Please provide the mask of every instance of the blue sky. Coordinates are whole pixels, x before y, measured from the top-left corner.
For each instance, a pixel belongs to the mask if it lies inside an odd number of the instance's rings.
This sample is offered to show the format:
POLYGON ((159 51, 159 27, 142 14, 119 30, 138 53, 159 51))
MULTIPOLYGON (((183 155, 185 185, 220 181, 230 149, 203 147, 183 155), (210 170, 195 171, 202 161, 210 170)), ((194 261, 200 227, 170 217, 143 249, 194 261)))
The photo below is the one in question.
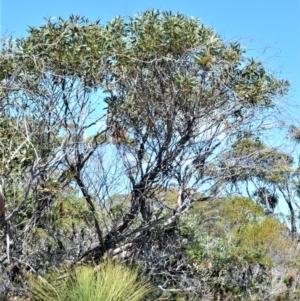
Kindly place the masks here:
POLYGON ((186 0, 182 1, 172 0, 138 0, 116 0, 112 1, 106 0, 53 0, 49 1, 31 0, 1 0, 1 35, 12 35, 18 37, 26 35, 26 29, 30 26, 38 26, 44 23, 44 17, 67 17, 72 14, 78 14, 93 20, 100 19, 103 24, 118 15, 126 17, 148 9, 154 8, 162 10, 169 10, 198 18, 206 25, 214 28, 224 40, 239 39, 250 51, 251 56, 257 57, 279 76, 290 80, 292 84, 290 96, 293 101, 300 104, 300 0, 254 0, 250 1, 232 0, 186 0))

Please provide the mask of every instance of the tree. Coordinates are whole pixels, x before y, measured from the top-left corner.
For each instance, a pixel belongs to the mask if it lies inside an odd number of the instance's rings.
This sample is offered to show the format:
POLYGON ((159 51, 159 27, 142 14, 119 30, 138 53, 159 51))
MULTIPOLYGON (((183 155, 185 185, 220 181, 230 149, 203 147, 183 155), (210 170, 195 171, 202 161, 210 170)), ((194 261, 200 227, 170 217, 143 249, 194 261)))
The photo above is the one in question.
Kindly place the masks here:
POLYGON ((122 143, 116 145, 123 161, 131 186, 131 210, 116 230, 115 234, 125 231, 132 220, 140 213, 145 225, 151 220, 153 208, 159 204, 152 201, 157 187, 167 189, 170 181, 176 181, 179 188, 177 208, 172 222, 189 206, 191 189, 202 187, 202 195, 211 195, 218 178, 213 178, 208 164, 221 153, 225 146, 250 125, 254 131, 258 122, 257 117, 266 117, 263 112, 272 108, 276 104, 271 100, 280 95, 284 95, 287 83, 277 80, 266 72, 261 63, 243 58, 243 52, 239 44, 226 44, 210 29, 179 14, 175 15, 150 11, 133 18, 127 24, 121 19, 115 19, 107 28, 114 48, 113 57, 109 58, 112 77, 110 82, 106 84, 105 89, 109 95, 106 99, 108 106, 108 124, 112 127, 126 132, 135 143, 122 143), (192 177, 197 174, 197 178, 192 181, 192 177))
MULTIPOLYGON (((223 156, 231 146, 249 133, 262 132, 269 117, 275 114, 276 100, 287 93, 288 81, 278 79, 268 72, 261 62, 248 58, 239 42, 226 43, 210 28, 206 27, 197 20, 169 12, 147 11, 127 20, 118 17, 105 25, 72 15, 68 20, 49 21, 39 28, 30 28, 28 37, 14 41, 5 41, 1 51, 1 115, 13 126, 3 125, 1 130, 16 133, 11 144, 6 141, 2 143, 11 153, 9 160, 3 154, 4 162, 1 172, 12 182, 16 174, 19 182, 12 186, 18 193, 11 193, 12 203, 6 218, 6 222, 12 221, 21 212, 30 212, 19 230, 23 236, 39 224, 42 217, 55 201, 57 195, 71 189, 76 189, 85 200, 92 215, 99 243, 82 255, 100 259, 106 251, 114 255, 122 251, 128 256, 146 256, 152 235, 158 228, 161 234, 175 228, 182 214, 188 211, 192 204, 198 201, 210 201, 222 192, 225 186, 223 170, 219 171, 213 163, 223 156), (117 222, 109 221, 110 213, 105 201, 117 194, 125 195, 127 206, 117 222), (165 196, 174 186, 177 195, 173 206, 165 196), (9 167, 12 160, 16 160, 17 169, 11 174, 9 167)), ((249 147, 249 157, 253 153, 249 147)))
POLYGON ((244 138, 237 141, 232 145, 232 149, 225 154, 221 161, 220 167, 228 172, 224 179, 229 183, 239 189, 241 193, 246 192, 250 198, 252 196, 258 198, 259 202, 265 206, 267 215, 273 213, 275 208, 278 203, 280 195, 287 204, 290 214, 290 226, 291 236, 294 241, 297 237, 296 212, 294 204, 297 204, 296 195, 297 190, 296 185, 298 174, 294 167, 292 156, 275 148, 269 147, 258 139, 244 138), (243 183, 244 188, 240 187, 243 183))

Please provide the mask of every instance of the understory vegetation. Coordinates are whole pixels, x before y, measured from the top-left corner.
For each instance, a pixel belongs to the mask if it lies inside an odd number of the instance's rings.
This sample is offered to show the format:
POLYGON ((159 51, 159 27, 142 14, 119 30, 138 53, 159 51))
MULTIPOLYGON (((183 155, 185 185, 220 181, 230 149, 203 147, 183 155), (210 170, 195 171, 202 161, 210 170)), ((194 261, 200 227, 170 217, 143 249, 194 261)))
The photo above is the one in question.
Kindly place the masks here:
POLYGON ((199 20, 182 15, 151 10, 126 19, 117 17, 105 25, 74 15, 67 19, 49 20, 38 28, 29 27, 27 36, 19 39, 3 36, 0 54, 0 173, 2 184, 0 192, 0 300, 83 301, 167 300, 228 301, 250 300, 291 301, 300 299, 299 231, 300 185, 297 148, 300 140, 300 130, 293 116, 287 116, 289 82, 274 75, 264 63, 249 57, 244 47, 237 42, 226 42, 211 28, 204 26, 199 20))

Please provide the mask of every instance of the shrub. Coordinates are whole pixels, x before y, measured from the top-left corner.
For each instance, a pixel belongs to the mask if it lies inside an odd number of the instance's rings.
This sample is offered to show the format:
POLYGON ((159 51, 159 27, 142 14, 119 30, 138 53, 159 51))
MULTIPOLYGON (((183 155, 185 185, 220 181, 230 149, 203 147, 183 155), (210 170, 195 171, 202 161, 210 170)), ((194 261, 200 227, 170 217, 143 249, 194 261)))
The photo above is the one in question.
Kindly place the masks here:
POLYGON ((30 282, 31 286, 31 290, 35 300, 44 301, 52 301, 56 300, 63 301, 137 301, 145 297, 151 291, 150 286, 144 278, 140 277, 138 269, 134 268, 132 269, 110 260, 108 260, 97 267, 85 266, 81 266, 74 269, 69 269, 65 268, 63 272, 56 270, 48 274, 45 278, 40 276, 35 277, 31 277, 30 282))

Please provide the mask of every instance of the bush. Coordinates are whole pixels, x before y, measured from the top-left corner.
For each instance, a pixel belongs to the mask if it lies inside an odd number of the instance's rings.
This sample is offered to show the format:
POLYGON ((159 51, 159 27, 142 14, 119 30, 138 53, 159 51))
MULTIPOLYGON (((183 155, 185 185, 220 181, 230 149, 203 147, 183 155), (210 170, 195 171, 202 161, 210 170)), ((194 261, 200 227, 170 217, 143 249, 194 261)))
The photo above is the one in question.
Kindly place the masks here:
POLYGON ((56 300, 63 301, 137 301, 145 297, 151 291, 150 286, 144 278, 140 277, 138 269, 132 269, 110 260, 96 267, 84 266, 78 267, 72 270, 65 268, 63 272, 56 270, 48 274, 45 278, 40 276, 35 277, 31 277, 30 281, 31 287, 31 291, 35 300, 44 301, 52 301, 56 300))

